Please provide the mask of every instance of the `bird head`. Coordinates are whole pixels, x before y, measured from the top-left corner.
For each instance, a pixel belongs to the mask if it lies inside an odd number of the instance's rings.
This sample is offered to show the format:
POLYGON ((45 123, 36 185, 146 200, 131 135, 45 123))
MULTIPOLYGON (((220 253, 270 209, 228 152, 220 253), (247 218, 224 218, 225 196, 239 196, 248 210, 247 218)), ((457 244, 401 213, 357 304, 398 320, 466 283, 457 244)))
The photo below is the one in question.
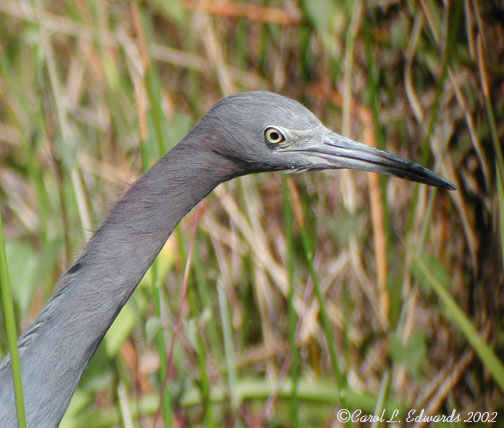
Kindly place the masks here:
POLYGON ((195 129, 203 130, 203 135, 215 137, 206 139, 205 143, 208 148, 236 164, 237 176, 254 172, 282 170, 296 172, 308 170, 339 169, 344 168, 376 172, 452 190, 457 188, 452 183, 433 172, 413 162, 393 154, 370 147, 342 136, 325 127, 316 116, 301 104, 289 98, 274 93, 257 91, 233 95, 220 100, 205 116, 195 129))

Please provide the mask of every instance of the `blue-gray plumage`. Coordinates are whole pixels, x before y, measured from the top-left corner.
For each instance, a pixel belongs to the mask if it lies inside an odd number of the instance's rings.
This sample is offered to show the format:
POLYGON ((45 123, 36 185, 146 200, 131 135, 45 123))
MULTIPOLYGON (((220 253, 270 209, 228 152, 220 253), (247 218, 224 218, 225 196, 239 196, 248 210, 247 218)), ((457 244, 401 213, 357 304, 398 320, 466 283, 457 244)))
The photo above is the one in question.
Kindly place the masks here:
MULTIPOLYGON (((28 427, 53 427, 58 425, 88 363, 111 324, 182 217, 220 183, 238 176, 263 171, 295 171, 347 168, 371 171, 397 176, 446 189, 455 189, 454 185, 438 175, 412 162, 352 141, 330 131, 308 110, 296 101, 269 92, 250 92, 225 98, 216 104, 185 137, 126 192, 91 239, 83 253, 59 280, 58 289, 32 324, 19 339, 19 347, 28 427)), ((16 427, 16 412, 9 356, 0 364, 0 425, 4 428, 16 427)))

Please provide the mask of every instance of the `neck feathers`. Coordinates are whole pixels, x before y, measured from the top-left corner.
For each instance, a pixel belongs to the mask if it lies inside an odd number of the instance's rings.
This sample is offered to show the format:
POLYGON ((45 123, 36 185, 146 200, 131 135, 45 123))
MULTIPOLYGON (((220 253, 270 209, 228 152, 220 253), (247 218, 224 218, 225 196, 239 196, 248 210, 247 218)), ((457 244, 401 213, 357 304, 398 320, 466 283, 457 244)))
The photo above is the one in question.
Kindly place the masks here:
MULTIPOLYGON (((234 164, 205 148, 205 144, 196 144, 192 132, 135 183, 118 202, 77 261, 60 279, 58 289, 30 327, 24 333, 19 340, 25 402, 28 426, 58 426, 83 372, 106 332, 180 220, 219 183, 236 175, 234 164)), ((3 427, 16 427, 16 417, 9 356, 0 364, 0 418, 3 427)))

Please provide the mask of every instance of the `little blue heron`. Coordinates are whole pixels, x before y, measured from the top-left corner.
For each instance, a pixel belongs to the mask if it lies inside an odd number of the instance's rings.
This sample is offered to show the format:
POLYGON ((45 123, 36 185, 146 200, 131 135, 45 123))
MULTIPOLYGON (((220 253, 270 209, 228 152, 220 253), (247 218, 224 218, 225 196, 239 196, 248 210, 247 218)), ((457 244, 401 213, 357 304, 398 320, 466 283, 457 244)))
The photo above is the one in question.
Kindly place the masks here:
MULTIPOLYGON (((86 367, 106 332, 178 223, 190 210, 220 183, 242 175, 266 171, 299 171, 347 168, 388 174, 446 189, 456 189, 453 184, 436 174, 410 161, 356 142, 330 131, 306 108, 294 100, 268 92, 249 92, 224 98, 216 104, 187 135, 143 176, 137 180, 117 203, 80 256, 60 278, 57 290, 28 329, 18 339, 28 427, 54 427, 58 425, 86 367)), ((9 355, 0 363, 0 426, 4 428, 16 427, 16 413, 9 355)))

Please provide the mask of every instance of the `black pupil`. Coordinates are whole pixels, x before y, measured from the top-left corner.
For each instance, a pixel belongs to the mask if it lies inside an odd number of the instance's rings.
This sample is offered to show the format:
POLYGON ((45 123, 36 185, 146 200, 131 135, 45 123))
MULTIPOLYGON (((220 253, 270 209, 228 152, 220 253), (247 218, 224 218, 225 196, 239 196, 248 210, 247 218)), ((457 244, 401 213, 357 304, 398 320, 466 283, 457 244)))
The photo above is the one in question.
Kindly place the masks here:
POLYGON ((275 132, 276 131, 272 131, 271 130, 270 135, 271 140, 276 141, 280 139, 280 137, 279 133, 275 132))

